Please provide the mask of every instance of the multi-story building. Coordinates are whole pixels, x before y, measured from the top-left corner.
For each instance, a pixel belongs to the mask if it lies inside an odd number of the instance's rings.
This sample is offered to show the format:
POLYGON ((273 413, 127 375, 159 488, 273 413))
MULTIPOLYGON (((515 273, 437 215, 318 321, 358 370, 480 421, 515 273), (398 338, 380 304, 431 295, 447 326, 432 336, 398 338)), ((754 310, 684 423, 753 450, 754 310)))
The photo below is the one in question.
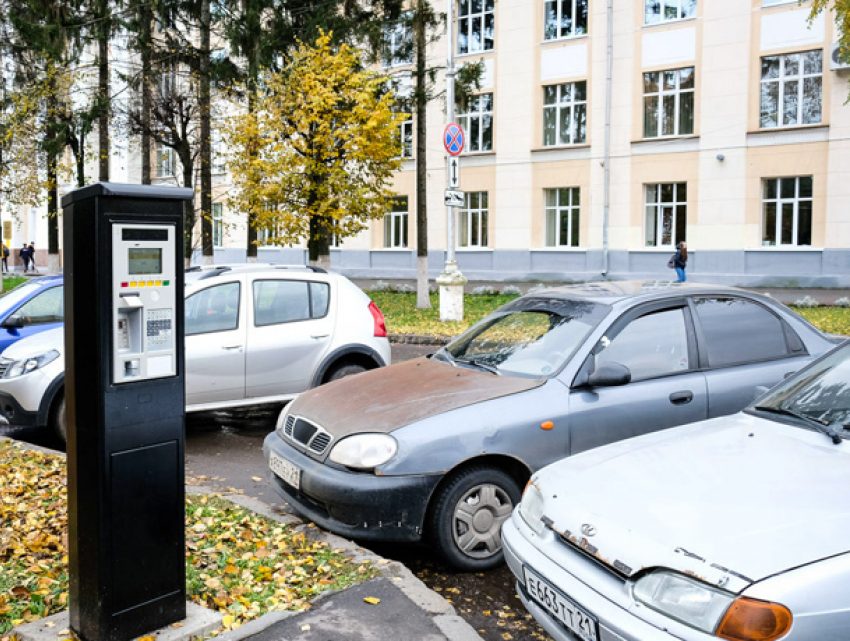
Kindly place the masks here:
MULTIPOLYGON (((580 280, 672 277, 665 265, 678 240, 688 241, 690 279, 745 285, 850 286, 850 114, 847 73, 835 54, 839 35, 831 13, 809 22, 810 2, 780 0, 456 0, 454 48, 457 64, 483 61, 484 74, 478 95, 457 109, 456 120, 465 128, 468 143, 460 161, 465 206, 457 211, 457 258, 464 275, 475 280, 580 280)), ((331 250, 333 268, 356 277, 414 278, 416 270, 414 121, 402 125, 404 165, 394 181, 398 198, 383 220, 331 250)), ((446 155, 442 146, 446 106, 435 99, 428 107, 427 198, 431 276, 439 274, 445 259, 447 216, 442 194, 446 186, 446 155)), ((216 263, 245 260, 245 215, 229 209, 222 196, 213 213, 216 263)), ((259 261, 302 262, 306 257, 304 248, 259 247, 259 261)), ((428 62, 440 66, 445 59, 445 39, 431 45, 428 62)), ((216 193, 226 194, 228 177, 223 166, 216 166, 216 193)), ((385 65, 403 76, 409 61, 394 54, 385 65)), ((166 151, 158 170, 163 177, 174 170, 166 151)), ((392 41, 408 37, 402 29, 389 29, 392 41)), ((434 0, 436 10, 445 11, 445 0, 434 0)))

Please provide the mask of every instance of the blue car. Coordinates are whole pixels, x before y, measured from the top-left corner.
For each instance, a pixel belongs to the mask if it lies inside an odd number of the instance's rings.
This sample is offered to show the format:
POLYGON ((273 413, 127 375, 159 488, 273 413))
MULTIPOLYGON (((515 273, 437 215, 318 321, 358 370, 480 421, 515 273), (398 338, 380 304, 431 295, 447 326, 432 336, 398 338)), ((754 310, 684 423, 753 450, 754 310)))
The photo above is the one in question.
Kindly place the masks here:
POLYGON ((21 339, 62 325, 64 318, 64 292, 62 274, 32 279, 0 296, 0 352, 21 339))

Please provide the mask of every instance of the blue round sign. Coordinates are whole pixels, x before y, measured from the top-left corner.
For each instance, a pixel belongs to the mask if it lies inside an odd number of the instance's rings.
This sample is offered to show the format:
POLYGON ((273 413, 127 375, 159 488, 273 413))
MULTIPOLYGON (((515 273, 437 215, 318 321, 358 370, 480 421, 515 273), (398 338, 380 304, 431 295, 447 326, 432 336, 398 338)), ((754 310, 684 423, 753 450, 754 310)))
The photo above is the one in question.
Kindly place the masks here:
POLYGON ((461 127, 455 123, 451 123, 444 129, 444 146, 447 152, 453 156, 458 156, 463 150, 465 141, 464 138, 464 133, 461 127))

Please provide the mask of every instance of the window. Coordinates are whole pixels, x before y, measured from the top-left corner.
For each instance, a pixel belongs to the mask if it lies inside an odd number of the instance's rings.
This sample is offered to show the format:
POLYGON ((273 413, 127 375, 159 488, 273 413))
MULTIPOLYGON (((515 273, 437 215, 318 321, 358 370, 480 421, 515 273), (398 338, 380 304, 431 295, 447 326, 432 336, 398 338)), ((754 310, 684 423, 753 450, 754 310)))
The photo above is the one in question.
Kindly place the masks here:
POLYGON ((631 321, 622 331, 617 334, 606 348, 596 356, 596 368, 605 363, 618 363, 627 367, 631 372, 633 381, 689 371, 689 360, 687 334, 683 309, 677 308, 649 314, 631 321))
POLYGON ((671 184, 652 184, 646 186, 646 247, 673 247, 678 243, 686 240, 687 196, 687 183, 673 183, 671 184))
POLYGON ((202 290, 188 297, 185 303, 185 334, 188 336, 207 333, 234 330, 238 328, 239 318, 240 283, 226 283, 202 290))
POLYGON ((644 73, 644 138, 651 138, 669 136, 689 135, 694 133, 694 96, 695 92, 694 75, 694 67, 683 69, 648 73, 644 73))
POLYGON ((391 210, 384 218, 384 248, 406 248, 408 245, 408 198, 405 196, 393 199, 391 210))
POLYGON ((386 23, 383 28, 383 63, 385 67, 391 67, 412 64, 413 60, 413 47, 411 23, 411 15, 409 11, 400 16, 398 20, 386 23))
POLYGON ((720 367, 787 356, 789 352, 782 321, 766 309, 756 304, 736 298, 695 299, 697 315, 704 337, 710 367, 720 367))
POLYGON ((464 152, 471 152, 492 151, 493 123, 493 93, 488 93, 470 97, 466 110, 462 108, 457 118, 458 123, 464 131, 466 138, 464 152))
POLYGON ((543 142, 544 146, 579 144, 586 142, 587 119, 587 106, 586 81, 547 86, 544 87, 544 114, 543 121, 544 131, 543 142))
POLYGON ((267 227, 257 228, 257 243, 258 247, 269 247, 278 246, 278 244, 273 240, 278 237, 277 229, 267 227))
POLYGON ((760 128, 768 128, 800 125, 819 124, 822 118, 822 50, 776 56, 762 57, 761 65, 760 128))
POLYGON ((791 178, 771 179, 764 180, 763 208, 763 229, 762 246, 784 245, 795 246, 811 246, 813 182, 812 176, 791 178))
POLYGON ((588 30, 588 0, 546 0, 544 12, 544 39, 549 40, 586 34, 588 30))
POLYGON ((62 286, 51 288, 39 294, 20 307, 15 313, 20 317, 25 326, 47 323, 56 323, 63 322, 64 316, 64 290, 62 286))
POLYGON ((270 280, 255 281, 253 288, 255 317, 254 322, 256 327, 324 317, 327 313, 329 300, 329 285, 325 283, 316 283, 304 281, 270 280))
POLYGON ((579 247, 579 222, 580 190, 577 186, 572 188, 545 189, 546 205, 546 245, 551 247, 564 246, 579 247))
POLYGON ((459 237, 458 242, 460 247, 486 247, 488 243, 488 192, 467 192, 465 206, 459 211, 459 237))
POLYGON ((215 247, 223 247, 223 234, 224 230, 223 225, 223 205, 220 203, 213 203, 212 208, 212 223, 213 245, 215 247))
POLYGON ((156 174, 158 178, 175 177, 175 156, 174 149, 158 143, 156 150, 156 174))
POLYGON ((645 4, 645 25, 654 24, 663 22, 696 17, 697 0, 644 0, 645 4))
POLYGON ((459 0, 458 9, 458 54, 464 54, 482 51, 491 51, 494 47, 494 26, 495 22, 494 7, 494 0, 459 0))
POLYGON ((412 116, 408 119, 400 124, 400 134, 401 156, 403 158, 413 158, 413 120, 412 116))
POLYGON ((220 130, 213 130, 211 136, 211 143, 212 161, 211 172, 214 174, 221 174, 226 173, 226 169, 224 147, 222 136, 220 130))

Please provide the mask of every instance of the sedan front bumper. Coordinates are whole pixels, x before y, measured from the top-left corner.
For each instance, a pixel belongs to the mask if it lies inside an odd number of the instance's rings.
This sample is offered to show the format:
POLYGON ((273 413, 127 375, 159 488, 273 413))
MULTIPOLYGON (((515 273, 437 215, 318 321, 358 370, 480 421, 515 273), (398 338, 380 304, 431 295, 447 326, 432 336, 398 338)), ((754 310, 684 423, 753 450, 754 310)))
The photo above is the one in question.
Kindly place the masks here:
POLYGON ((517 509, 503 526, 502 537, 506 562, 517 579, 517 593, 527 609, 556 641, 576 641, 578 637, 572 634, 543 607, 534 601, 525 589, 525 565, 598 620, 597 641, 716 641, 716 637, 691 628, 651 610, 634 601, 626 581, 612 574, 590 559, 561 545, 549 531, 543 536, 535 536, 524 522, 517 509), (557 563, 540 549, 548 550, 556 551, 557 563))
POLYGON ((353 472, 323 464, 298 451, 283 440, 275 431, 264 440, 264 453, 267 460, 272 452, 300 470, 300 489, 295 489, 270 470, 270 478, 273 488, 298 511, 322 528, 350 538, 394 542, 413 542, 421 539, 428 501, 443 475, 387 476, 353 472))

